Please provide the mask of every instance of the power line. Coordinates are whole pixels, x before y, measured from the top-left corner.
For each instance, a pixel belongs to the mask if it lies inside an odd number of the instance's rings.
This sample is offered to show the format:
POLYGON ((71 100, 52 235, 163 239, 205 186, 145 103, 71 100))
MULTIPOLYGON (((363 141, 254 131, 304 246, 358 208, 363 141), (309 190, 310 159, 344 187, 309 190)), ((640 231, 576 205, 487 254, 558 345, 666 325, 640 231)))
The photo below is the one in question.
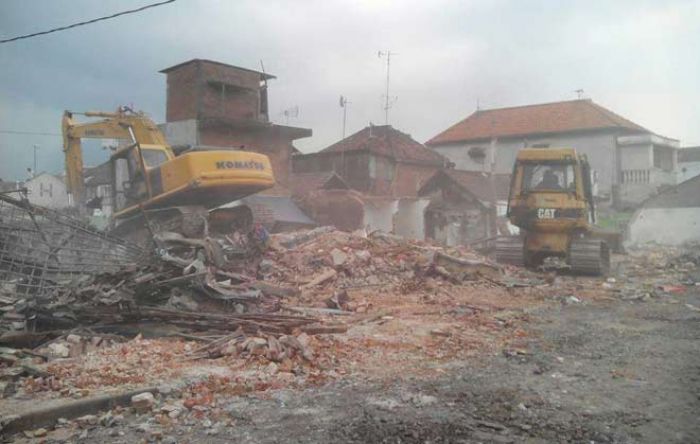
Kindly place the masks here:
POLYGON ((65 26, 31 34, 19 36, 7 39, 0 40, 0 44, 7 43, 19 40, 48 34, 69 29, 102 21, 114 18, 121 16, 138 12, 151 8, 171 3, 177 0, 166 0, 161 2, 148 5, 135 9, 125 11, 102 17, 65 26))
POLYGON ((54 136, 61 136, 63 135, 57 133, 41 132, 24 131, 4 130, 0 130, 0 133, 8 134, 23 135, 33 135, 54 136))

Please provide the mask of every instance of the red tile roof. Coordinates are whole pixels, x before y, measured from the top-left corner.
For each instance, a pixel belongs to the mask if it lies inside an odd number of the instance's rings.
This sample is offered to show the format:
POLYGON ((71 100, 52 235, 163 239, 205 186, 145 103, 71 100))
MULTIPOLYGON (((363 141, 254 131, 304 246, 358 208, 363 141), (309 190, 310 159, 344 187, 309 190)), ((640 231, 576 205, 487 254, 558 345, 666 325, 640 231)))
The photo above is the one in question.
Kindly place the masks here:
POLYGON ((587 99, 524 106, 476 111, 468 117, 430 139, 425 145, 435 145, 496 137, 522 136, 532 134, 544 134, 596 129, 604 129, 613 128, 627 130, 631 132, 651 132, 644 128, 587 99))
POLYGON ((289 187, 293 195, 297 196, 301 196, 313 191, 321 189, 349 189, 349 187, 341 177, 333 171, 328 172, 308 173, 295 173, 289 176, 289 187))
POLYGON ((322 150, 323 153, 362 151, 366 150, 378 155, 386 156, 400 162, 427 164, 439 166, 445 165, 449 162, 446 158, 413 139, 408 135, 397 130, 389 125, 377 126, 371 125, 322 150))

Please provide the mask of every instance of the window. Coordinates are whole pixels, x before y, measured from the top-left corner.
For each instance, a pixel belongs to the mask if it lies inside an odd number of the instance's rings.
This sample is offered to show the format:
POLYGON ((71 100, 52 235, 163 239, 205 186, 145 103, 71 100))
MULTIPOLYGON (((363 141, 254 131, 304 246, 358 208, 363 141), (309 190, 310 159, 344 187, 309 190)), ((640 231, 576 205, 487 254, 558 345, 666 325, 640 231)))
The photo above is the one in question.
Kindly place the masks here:
POLYGON ((532 145, 531 148, 549 148, 550 146, 550 144, 548 143, 537 143, 532 145))
POLYGON ((40 197, 43 197, 45 193, 47 196, 52 198, 53 196, 53 188, 52 183, 45 187, 44 183, 39 182, 40 188, 40 197))
POLYGON ((469 156, 474 162, 479 163, 484 163, 486 156, 486 150, 481 147, 475 146, 469 148, 468 153, 469 156))
POLYGON ((161 150, 149 149, 142 149, 142 154, 144 161, 145 165, 150 168, 156 167, 168 160, 167 156, 165 152, 161 150))
POLYGON ((522 188, 524 192, 535 190, 562 191, 575 191, 575 175, 573 165, 569 164, 525 164, 523 171, 523 184, 522 188))

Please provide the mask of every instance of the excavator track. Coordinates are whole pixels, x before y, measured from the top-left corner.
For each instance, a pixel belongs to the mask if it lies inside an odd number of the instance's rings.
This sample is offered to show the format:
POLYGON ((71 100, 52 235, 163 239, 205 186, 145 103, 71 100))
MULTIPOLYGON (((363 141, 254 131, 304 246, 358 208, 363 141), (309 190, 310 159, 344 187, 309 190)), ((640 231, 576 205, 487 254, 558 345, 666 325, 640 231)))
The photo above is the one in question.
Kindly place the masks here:
POLYGON ((610 264, 610 253, 608 245, 604 241, 593 239, 576 239, 571 242, 569 253, 569 264, 573 273, 577 274, 594 275, 605 275, 609 272, 610 264))
POLYGON ((501 263, 505 263, 520 266, 525 266, 524 239, 518 236, 511 236, 497 239, 496 244, 496 260, 501 263))

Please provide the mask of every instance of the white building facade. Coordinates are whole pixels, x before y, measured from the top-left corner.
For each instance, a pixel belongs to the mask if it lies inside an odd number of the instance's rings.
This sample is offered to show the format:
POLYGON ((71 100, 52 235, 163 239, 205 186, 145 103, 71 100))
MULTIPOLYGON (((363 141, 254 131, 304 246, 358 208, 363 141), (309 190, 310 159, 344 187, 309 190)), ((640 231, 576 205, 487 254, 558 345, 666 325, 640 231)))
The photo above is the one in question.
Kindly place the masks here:
POLYGON ((676 140, 659 136, 635 124, 588 100, 571 101, 519 107, 477 111, 466 119, 432 138, 427 145, 453 162, 458 170, 511 173, 518 151, 523 148, 574 148, 578 153, 586 155, 592 167, 595 194, 604 199, 609 199, 617 208, 634 207, 659 190, 676 184, 678 165, 677 153, 680 143, 676 140))
POLYGON ((70 201, 66 185, 63 179, 48 173, 42 173, 24 182, 24 186, 28 192, 28 199, 30 203, 48 208, 57 209, 65 208, 70 206, 70 201))

